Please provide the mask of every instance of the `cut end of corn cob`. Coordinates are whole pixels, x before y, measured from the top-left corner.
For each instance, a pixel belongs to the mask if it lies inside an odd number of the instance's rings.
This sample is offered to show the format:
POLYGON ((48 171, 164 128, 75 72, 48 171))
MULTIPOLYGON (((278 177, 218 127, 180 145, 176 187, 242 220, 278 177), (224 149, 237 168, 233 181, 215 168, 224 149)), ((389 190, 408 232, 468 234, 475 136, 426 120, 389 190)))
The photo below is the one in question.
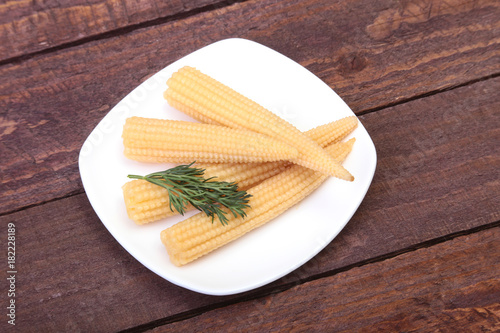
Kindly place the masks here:
POLYGON ((285 143, 262 134, 247 130, 230 128, 223 126, 197 123, 184 121, 131 117, 126 120, 122 134, 124 147, 124 153, 128 158, 144 162, 159 162, 188 163, 195 161, 209 163, 231 163, 294 160, 298 155, 297 149, 285 143))
POLYGON ((122 188, 126 208, 129 218, 139 225, 148 223, 171 216, 177 215, 178 213, 170 209, 170 205, 168 191, 161 187, 144 180, 132 180, 123 185, 122 188))
MULTIPOLYGON (((249 203, 251 208, 247 213, 246 218, 236 217, 230 217, 227 225, 212 223, 210 219, 201 214, 195 215, 162 231, 160 237, 169 255, 171 262, 178 266, 184 265, 242 236, 248 232, 262 225, 276 217, 306 197, 313 191, 328 177, 324 174, 296 165, 291 165, 284 171, 268 179, 247 191, 252 196, 249 203)), ((328 153, 332 153, 332 157, 342 162, 351 150, 355 139, 351 139, 347 142, 334 145, 327 148, 328 153)))
POLYGON ((164 95, 170 105, 201 121, 219 124, 234 128, 247 129, 267 135, 276 139, 281 140, 296 148, 299 154, 293 161, 298 164, 342 179, 351 181, 355 178, 344 168, 328 156, 319 145, 288 122, 253 101, 207 75, 192 67, 185 66, 172 75, 167 82, 168 88, 164 95))

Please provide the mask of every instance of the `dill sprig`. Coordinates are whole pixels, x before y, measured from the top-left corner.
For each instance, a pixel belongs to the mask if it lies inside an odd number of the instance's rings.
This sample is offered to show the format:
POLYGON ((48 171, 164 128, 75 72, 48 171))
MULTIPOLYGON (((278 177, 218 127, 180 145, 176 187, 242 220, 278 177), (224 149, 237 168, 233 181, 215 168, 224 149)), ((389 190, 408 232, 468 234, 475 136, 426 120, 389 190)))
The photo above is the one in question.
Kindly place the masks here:
POLYGON ((213 181, 214 177, 203 179, 204 169, 192 167, 195 162, 188 165, 180 165, 164 171, 152 173, 145 176, 133 175, 128 175, 129 178, 136 179, 142 179, 167 189, 169 197, 171 211, 176 210, 183 216, 188 204, 203 212, 208 216, 212 218, 212 224, 216 215, 223 225, 227 225, 227 221, 226 212, 221 208, 226 207, 235 217, 239 216, 244 217, 246 216, 244 209, 249 207, 248 199, 252 196, 245 191, 239 191, 237 184, 233 182, 213 181))

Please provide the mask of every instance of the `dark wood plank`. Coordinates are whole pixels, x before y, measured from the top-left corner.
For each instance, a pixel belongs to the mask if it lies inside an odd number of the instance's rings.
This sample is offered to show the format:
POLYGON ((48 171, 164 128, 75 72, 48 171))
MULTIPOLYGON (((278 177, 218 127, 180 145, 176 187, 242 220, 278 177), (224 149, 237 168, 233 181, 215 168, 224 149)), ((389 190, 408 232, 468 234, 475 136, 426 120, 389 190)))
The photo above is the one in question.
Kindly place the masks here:
POLYGON ((374 255, 392 251, 394 244, 406 245, 500 220, 500 148, 495 142, 500 142, 500 101, 493 91, 500 88, 500 78, 490 80, 365 115, 359 118, 370 134, 377 149, 378 161, 374 179, 366 197, 355 217, 365 223, 349 223, 343 231, 343 238, 355 242, 356 247, 347 249, 340 240, 327 249, 324 258, 335 255, 335 262, 329 260, 309 263, 308 273, 333 269, 353 261, 368 257, 371 248, 374 255), (388 242, 372 243, 369 233, 388 242))
POLYGON ((398 256, 391 259, 357 268, 332 276, 303 284, 286 291, 255 300, 237 304, 202 314, 194 318, 174 323, 152 330, 152 332, 214 331, 245 331, 250 328, 254 331, 284 331, 305 332, 309 331, 354 332, 498 332, 500 328, 500 235, 500 228, 494 228, 437 245, 398 256))
MULTIPOLYGON (((7 240, 7 223, 14 223, 16 231, 16 281, 15 300, 17 304, 15 327, 21 332, 111 332, 134 326, 139 322, 152 320, 208 304, 214 301, 212 298, 176 287, 152 273, 141 265, 120 246, 106 230, 93 211, 84 194, 59 200, 6 216, 0 217, 1 224, 0 235, 7 240), (134 313, 141 313, 137 317, 134 313)), ((0 286, 5 293, 8 289, 6 278, 1 278, 0 286)), ((4 320, 2 327, 8 326, 4 320)))
POLYGON ((52 0, 48 1, 8 1, 0 4, 0 61, 55 47, 119 29, 158 19, 172 17, 218 2, 214 0, 183 1, 179 0, 171 1, 104 0, 74 0, 62 2, 52 0))
MULTIPOLYGON (((24 303, 19 309, 19 326, 30 327, 36 323, 39 330, 58 331, 62 329, 88 331, 97 326, 104 331, 120 330, 155 321, 172 320, 198 314, 229 303, 271 293, 316 277, 328 275, 347 268, 417 247, 421 244, 479 227, 488 227, 500 220, 500 199, 499 172, 500 152, 497 143, 500 138, 498 112, 500 102, 494 92, 500 90, 500 77, 460 88, 362 116, 361 120, 370 132, 378 149, 379 163, 375 178, 366 198, 343 232, 317 256, 295 271, 272 284, 244 294, 225 297, 209 297, 185 290, 161 279, 141 266, 116 243, 96 217, 84 193, 0 217, 0 226, 15 221, 18 230, 19 246, 19 299, 24 303)), ((0 238, 5 239, 7 230, 3 228, 0 232, 0 238)))
POLYGON ((472 4, 465 1, 434 1, 411 18, 411 13, 420 8, 413 2, 353 0, 335 3, 326 1, 245 2, 185 19, 139 30, 113 38, 92 42, 0 67, 0 74, 7 79, 0 86, 0 105, 2 109, 0 153, 2 159, 1 172, 3 190, 0 195, 0 214, 59 197, 82 192, 76 161, 82 143, 99 120, 122 98, 142 81, 173 61, 202 46, 223 38, 238 36, 256 40, 277 50, 306 66, 333 87, 357 113, 422 94, 480 79, 500 71, 500 49, 498 45, 500 5, 497 1, 479 1, 472 4))

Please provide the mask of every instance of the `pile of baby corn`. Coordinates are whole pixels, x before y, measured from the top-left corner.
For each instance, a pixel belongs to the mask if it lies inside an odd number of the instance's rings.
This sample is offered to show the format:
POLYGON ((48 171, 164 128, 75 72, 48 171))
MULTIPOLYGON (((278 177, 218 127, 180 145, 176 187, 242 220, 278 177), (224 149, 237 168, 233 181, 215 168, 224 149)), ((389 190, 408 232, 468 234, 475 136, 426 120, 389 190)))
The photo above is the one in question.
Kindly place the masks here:
MULTIPOLYGON (((163 95, 170 105, 199 121, 201 123, 134 117, 127 119, 122 135, 125 156, 136 161, 186 163, 196 162, 195 167, 205 169, 206 177, 217 177, 217 180, 237 183, 241 189, 251 195, 246 217, 228 215, 228 224, 212 223, 211 218, 201 212, 161 232, 161 239, 166 248, 172 263, 178 266, 186 264, 224 245, 271 220, 303 199, 318 187, 327 177, 332 176, 351 182, 354 178, 341 164, 353 148, 354 138, 345 142, 341 141, 357 127, 358 121, 354 115, 315 128, 303 133, 286 121, 253 101, 207 75, 192 67, 182 67, 167 82, 168 88, 163 95)), ((160 220, 178 213, 170 209, 168 190, 144 180, 131 180, 122 187, 127 211, 130 218, 139 225, 160 220)))

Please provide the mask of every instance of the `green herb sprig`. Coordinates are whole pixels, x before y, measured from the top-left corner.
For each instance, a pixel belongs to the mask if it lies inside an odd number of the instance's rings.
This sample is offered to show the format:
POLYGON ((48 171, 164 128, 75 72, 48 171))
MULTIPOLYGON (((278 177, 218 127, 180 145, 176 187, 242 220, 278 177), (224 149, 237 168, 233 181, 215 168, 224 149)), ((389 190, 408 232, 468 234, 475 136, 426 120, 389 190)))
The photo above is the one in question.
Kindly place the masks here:
POLYGON ((214 177, 203 179, 204 169, 192 167, 195 162, 187 165, 180 165, 164 171, 152 173, 145 176, 135 175, 128 175, 129 178, 136 179, 142 179, 167 189, 169 197, 170 205, 171 210, 175 209, 183 216, 188 204, 203 212, 208 216, 212 218, 212 224, 216 215, 223 225, 227 225, 228 220, 225 211, 221 208, 226 207, 235 217, 239 216, 244 217, 246 216, 244 209, 250 207, 247 200, 252 196, 245 191, 239 191, 236 183, 220 181, 213 181, 214 177))

